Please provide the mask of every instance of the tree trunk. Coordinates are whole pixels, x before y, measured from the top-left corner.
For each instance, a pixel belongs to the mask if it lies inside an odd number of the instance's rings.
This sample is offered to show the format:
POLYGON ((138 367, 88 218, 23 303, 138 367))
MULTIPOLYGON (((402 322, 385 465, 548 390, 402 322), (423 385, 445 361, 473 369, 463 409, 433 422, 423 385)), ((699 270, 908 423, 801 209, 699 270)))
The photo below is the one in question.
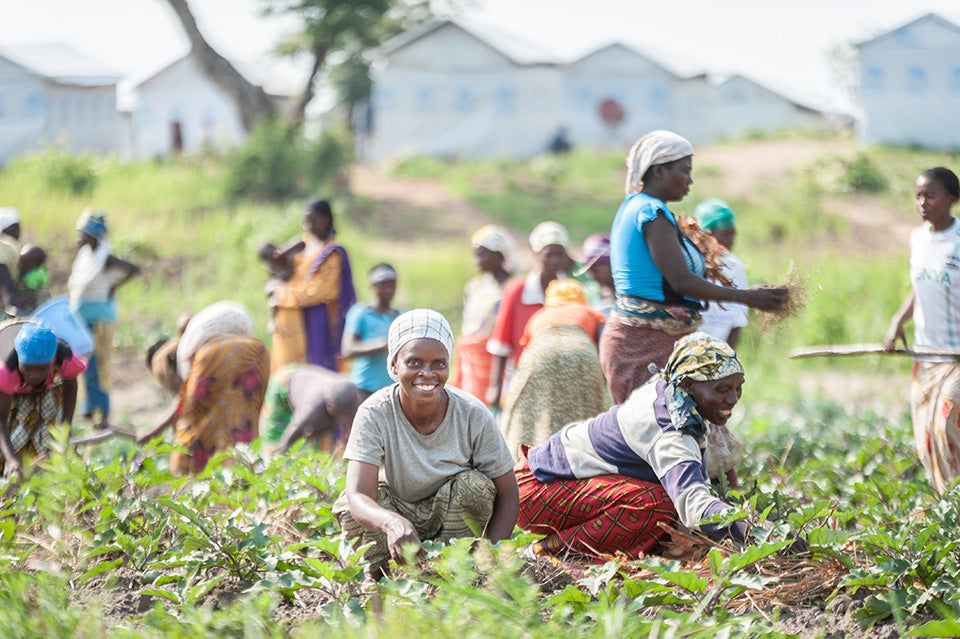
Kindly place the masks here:
POLYGON ((213 49, 200 32, 186 0, 167 0, 179 19, 191 44, 191 55, 194 55, 202 70, 236 102, 244 128, 249 132, 265 116, 273 114, 274 105, 262 88, 251 83, 236 70, 231 63, 213 49))
POLYGON ((315 95, 315 84, 316 78, 327 57, 328 47, 324 44, 319 44, 314 46, 312 50, 313 59, 311 70, 302 93, 291 108, 288 117, 290 123, 296 126, 302 125, 304 121, 306 108, 315 95))

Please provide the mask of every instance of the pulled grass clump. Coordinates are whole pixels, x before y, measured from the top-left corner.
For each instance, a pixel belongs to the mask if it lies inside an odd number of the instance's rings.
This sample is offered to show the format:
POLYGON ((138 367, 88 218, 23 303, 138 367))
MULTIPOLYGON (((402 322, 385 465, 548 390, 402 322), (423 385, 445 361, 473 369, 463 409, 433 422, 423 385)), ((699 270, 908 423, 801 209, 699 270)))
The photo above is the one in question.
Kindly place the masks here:
POLYGON ((764 332, 783 323, 787 320, 800 314, 806 307, 808 303, 808 276, 791 261, 783 283, 773 286, 786 288, 788 292, 787 302, 778 309, 771 311, 763 311, 760 320, 760 331, 764 332))

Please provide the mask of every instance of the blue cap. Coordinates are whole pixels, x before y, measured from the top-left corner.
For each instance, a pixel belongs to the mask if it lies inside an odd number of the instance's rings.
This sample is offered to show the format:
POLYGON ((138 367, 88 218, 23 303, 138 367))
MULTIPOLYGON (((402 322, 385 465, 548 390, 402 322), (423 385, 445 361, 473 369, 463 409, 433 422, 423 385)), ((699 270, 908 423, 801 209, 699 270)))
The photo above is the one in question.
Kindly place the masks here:
POLYGON ((29 365, 42 365, 52 363, 56 354, 58 340, 54 333, 47 327, 34 322, 27 322, 21 328, 17 334, 14 345, 20 364, 29 365))

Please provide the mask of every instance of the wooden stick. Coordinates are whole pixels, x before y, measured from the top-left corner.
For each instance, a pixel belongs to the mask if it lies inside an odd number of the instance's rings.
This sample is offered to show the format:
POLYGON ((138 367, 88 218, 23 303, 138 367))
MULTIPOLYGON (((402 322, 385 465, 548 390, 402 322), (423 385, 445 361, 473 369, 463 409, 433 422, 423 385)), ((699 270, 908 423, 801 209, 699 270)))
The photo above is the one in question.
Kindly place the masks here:
POLYGON ((114 427, 106 430, 102 432, 87 436, 78 438, 71 438, 69 442, 70 446, 78 446, 97 443, 110 439, 116 436, 127 438, 136 439, 137 433, 114 427))
POLYGON ((790 358, 800 358, 829 356, 834 357, 867 355, 871 354, 908 356, 918 359, 923 359, 929 357, 949 357, 960 358, 960 350, 916 350, 900 348, 889 350, 881 343, 866 343, 862 344, 819 345, 793 349, 790 353, 790 358))

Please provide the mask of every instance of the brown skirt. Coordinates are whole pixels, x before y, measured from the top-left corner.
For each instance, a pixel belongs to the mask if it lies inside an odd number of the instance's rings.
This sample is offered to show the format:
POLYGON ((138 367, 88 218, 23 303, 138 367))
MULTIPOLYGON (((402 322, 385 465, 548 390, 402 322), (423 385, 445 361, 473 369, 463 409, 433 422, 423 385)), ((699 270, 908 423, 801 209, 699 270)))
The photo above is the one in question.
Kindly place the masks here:
MULTIPOLYGON (((608 319, 601 336, 599 347, 600 359, 613 403, 622 404, 635 389, 647 382, 653 376, 648 367, 652 364, 662 368, 666 363, 673 350, 675 343, 682 335, 669 335, 658 329, 647 326, 633 326, 613 311, 608 319)), ((688 332, 695 330, 695 325, 688 332)))

